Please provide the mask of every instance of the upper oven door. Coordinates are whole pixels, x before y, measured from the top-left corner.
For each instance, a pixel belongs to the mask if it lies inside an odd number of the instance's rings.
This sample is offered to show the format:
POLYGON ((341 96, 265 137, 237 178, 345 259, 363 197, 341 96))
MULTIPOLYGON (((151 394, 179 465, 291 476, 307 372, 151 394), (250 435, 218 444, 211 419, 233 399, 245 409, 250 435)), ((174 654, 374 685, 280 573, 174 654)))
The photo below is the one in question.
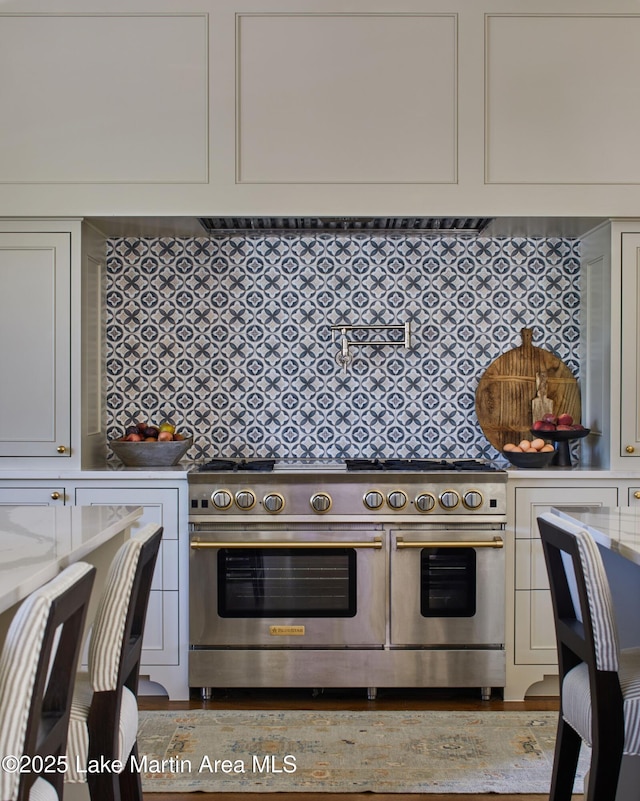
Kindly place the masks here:
POLYGON ((385 642, 386 555, 380 533, 357 531, 307 531, 299 533, 284 530, 276 532, 217 530, 215 534, 193 533, 190 544, 190 645, 197 647, 262 647, 287 648, 360 646, 381 647, 385 642))
POLYGON ((505 565, 502 532, 483 530, 436 530, 426 531, 396 530, 391 532, 391 600, 390 637, 392 646, 461 646, 503 646, 505 638, 505 565))

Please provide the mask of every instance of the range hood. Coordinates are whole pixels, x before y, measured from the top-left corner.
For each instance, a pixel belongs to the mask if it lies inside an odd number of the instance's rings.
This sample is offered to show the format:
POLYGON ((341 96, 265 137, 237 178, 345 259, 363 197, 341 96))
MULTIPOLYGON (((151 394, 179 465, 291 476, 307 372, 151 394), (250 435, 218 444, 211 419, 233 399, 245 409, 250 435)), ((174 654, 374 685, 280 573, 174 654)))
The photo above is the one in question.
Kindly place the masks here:
POLYGON ((406 236, 461 235, 476 236, 482 233, 494 218, 466 217, 309 217, 297 216, 289 217, 268 217, 209 217, 197 218, 200 224, 210 236, 250 235, 276 235, 280 236, 305 234, 310 235, 321 234, 344 235, 364 234, 369 235, 399 235, 406 236))
POLYGON ((108 217, 88 217, 87 220, 107 237, 164 237, 197 238, 206 236, 229 236, 235 234, 260 234, 273 233, 282 237, 305 233, 325 233, 339 236, 341 233, 370 235, 421 236, 475 236, 480 233, 487 237, 557 237, 578 238, 606 220, 602 218, 576 217, 495 217, 476 218, 460 216, 456 217, 326 217, 298 216, 292 217, 272 216, 248 217, 144 216, 128 217, 115 215, 108 217), (336 227, 327 227, 331 222, 336 227), (421 223, 424 227, 414 228, 421 223))

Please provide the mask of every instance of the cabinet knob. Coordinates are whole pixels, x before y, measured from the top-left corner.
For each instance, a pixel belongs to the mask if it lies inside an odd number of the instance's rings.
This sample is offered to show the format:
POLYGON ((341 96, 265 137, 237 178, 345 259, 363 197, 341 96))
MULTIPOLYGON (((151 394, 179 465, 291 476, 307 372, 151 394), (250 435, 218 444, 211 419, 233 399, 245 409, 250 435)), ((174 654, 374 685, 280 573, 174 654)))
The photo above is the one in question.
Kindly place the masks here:
POLYGON ((635 493, 634 491, 634 497, 639 500, 640 500, 640 491, 636 491, 635 493))
POLYGON ((61 445, 57 447, 57 451, 59 454, 63 454, 66 453, 66 446, 62 445, 61 445))
POLYGON ((51 497, 52 500, 59 500, 60 498, 61 497, 59 492, 55 491, 53 492, 52 492, 50 497, 51 497))
POLYGON ((635 452, 635 450, 634 446, 630 445, 628 445, 625 450, 626 450, 627 453, 631 454, 635 452))

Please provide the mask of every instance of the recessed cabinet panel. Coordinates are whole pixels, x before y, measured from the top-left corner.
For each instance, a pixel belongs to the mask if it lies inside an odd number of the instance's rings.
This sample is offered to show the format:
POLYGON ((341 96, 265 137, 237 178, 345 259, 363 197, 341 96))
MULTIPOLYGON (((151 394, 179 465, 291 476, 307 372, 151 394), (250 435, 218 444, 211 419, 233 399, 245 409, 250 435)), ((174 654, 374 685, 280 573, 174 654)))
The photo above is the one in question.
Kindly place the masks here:
POLYGON ((557 662, 557 653, 551 601, 549 592, 541 591, 528 592, 520 591, 515 594, 515 607, 516 621, 523 619, 528 620, 528 625, 516 625, 515 634, 515 664, 539 664, 547 666, 555 666, 557 662))
POLYGON ((640 234, 622 233, 622 319, 621 330, 623 334, 621 338, 621 384, 620 403, 621 407, 620 426, 620 456, 625 457, 636 457, 640 455, 640 234))
POLYGON ((489 14, 486 19, 485 182, 491 184, 640 184, 640 156, 637 144, 637 131, 640 125, 637 76, 640 72, 640 15, 559 14, 489 14))
POLYGON ((0 233, 0 284, 4 289, 4 300, 0 317, 0 432, 0 456, 13 457, 39 456, 52 457, 70 455, 71 424, 70 418, 71 276, 70 234, 64 233, 0 233), (59 453, 58 447, 66 449, 59 453))
POLYGON ((455 183, 457 179, 457 15, 388 13, 239 14, 237 26, 237 183, 455 183))
POLYGON ((0 151, 0 183, 183 183, 208 181, 208 22, 207 14, 105 14, 3 14, 0 29, 0 96, 2 100, 2 147, 0 151))

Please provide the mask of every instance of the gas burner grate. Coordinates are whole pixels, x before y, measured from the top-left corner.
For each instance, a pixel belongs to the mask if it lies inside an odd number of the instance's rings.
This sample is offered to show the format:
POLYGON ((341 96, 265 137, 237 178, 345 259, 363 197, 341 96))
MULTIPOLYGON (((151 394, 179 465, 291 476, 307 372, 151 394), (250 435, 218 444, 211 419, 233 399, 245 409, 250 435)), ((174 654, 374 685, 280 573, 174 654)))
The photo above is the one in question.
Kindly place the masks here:
POLYGON ((483 461, 471 459, 453 460, 437 459, 347 459, 345 463, 348 471, 368 471, 373 470, 377 471, 406 472, 414 471, 425 472, 442 472, 446 471, 469 472, 494 472, 499 469, 483 461))
POLYGON ((238 471, 261 472, 270 472, 274 470, 275 459, 262 459, 250 460, 242 459, 238 460, 226 459, 214 459, 199 466, 198 472, 217 472, 238 471))

